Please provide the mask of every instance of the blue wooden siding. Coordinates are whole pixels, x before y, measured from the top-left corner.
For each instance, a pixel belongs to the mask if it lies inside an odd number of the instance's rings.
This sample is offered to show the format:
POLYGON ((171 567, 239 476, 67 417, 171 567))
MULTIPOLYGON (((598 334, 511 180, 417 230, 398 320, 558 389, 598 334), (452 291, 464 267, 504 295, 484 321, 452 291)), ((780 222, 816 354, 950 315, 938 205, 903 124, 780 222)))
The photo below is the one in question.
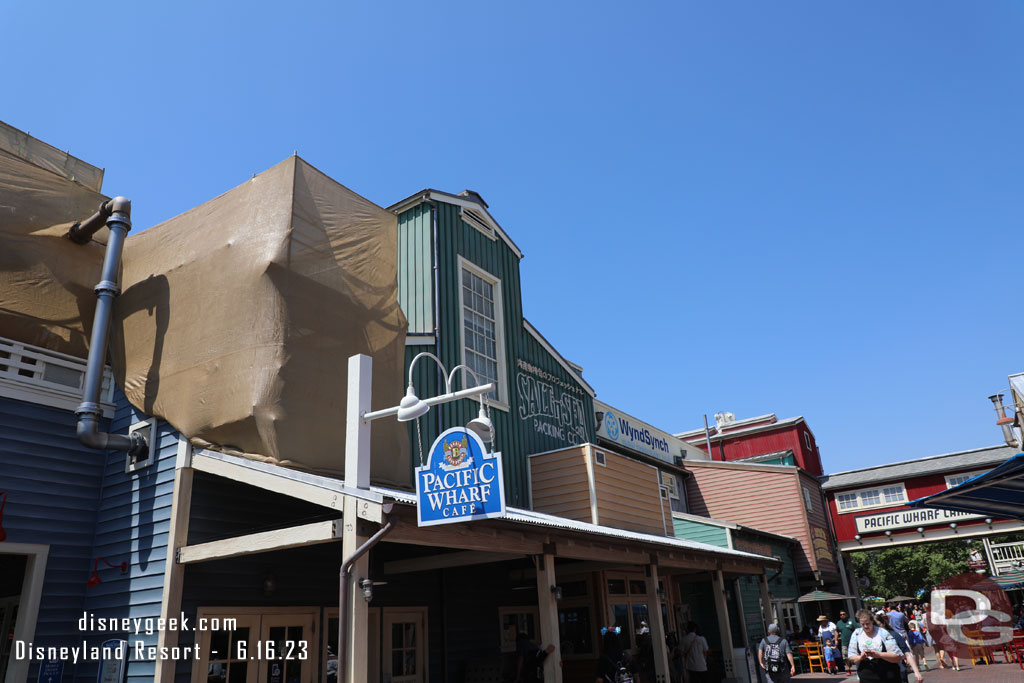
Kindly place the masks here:
POLYGON ((683 519, 673 518, 673 526, 676 537, 709 544, 721 547, 728 547, 728 530, 720 526, 683 519))
POLYGON ((413 334, 429 334, 434 333, 432 251, 432 232, 431 209, 428 204, 421 204, 399 215, 398 220, 398 297, 399 303, 408 320, 408 333, 413 334))
MULTIPOLYGON (((92 569, 92 543, 103 472, 103 455, 83 447, 75 435, 76 418, 72 411, 0 397, 0 490, 8 494, 2 522, 9 542, 49 545, 49 549, 37 623, 33 644, 44 647, 68 645, 82 641, 76 624, 82 614, 88 579, 92 569)), ((34 680, 37 666, 33 665, 29 673, 30 680, 34 680)))
MULTIPOLYGON (((178 434, 168 423, 160 421, 157 428, 155 462, 128 475, 124 471, 126 457, 124 453, 110 452, 106 454, 93 545, 93 555, 105 558, 116 565, 126 560, 129 569, 124 575, 117 569, 101 569, 102 584, 87 590, 83 610, 101 618, 124 617, 157 620, 160 615, 178 439, 178 434)), ((111 428, 113 432, 126 433, 131 424, 146 418, 135 410, 118 390, 116 394, 116 408, 111 428)), ((149 646, 157 645, 158 633, 84 633, 90 644, 97 644, 109 638, 124 638, 133 646, 138 640, 149 646)), ((156 667, 152 661, 136 661, 130 657, 127 672, 127 681, 151 681, 156 667)), ((97 676, 97 663, 90 662, 77 666, 74 680, 91 683, 97 676)))
MULTIPOLYGON (((438 202, 439 322, 436 344, 426 347, 406 347, 406 364, 418 352, 428 350, 437 355, 449 369, 462 362, 460 256, 500 280, 505 344, 505 373, 508 410, 492 406, 489 411, 497 433, 493 449, 502 452, 507 504, 525 507, 529 502, 528 455, 595 440, 592 398, 572 375, 525 330, 518 258, 503 240, 492 240, 462 220, 457 206, 438 202), (522 390, 517 383, 524 376, 522 390), (537 381, 546 385, 538 389, 537 381)), ((420 420, 423 448, 427 449, 443 428, 467 422, 478 414, 479 402, 468 399, 436 407, 420 420)), ((419 396, 437 395, 443 387, 433 363, 420 361, 416 367, 414 383, 419 396)), ((422 204, 399 215, 400 226, 429 215, 429 208, 422 204)), ((420 455, 415 425, 409 425, 414 465, 419 463, 420 455)))

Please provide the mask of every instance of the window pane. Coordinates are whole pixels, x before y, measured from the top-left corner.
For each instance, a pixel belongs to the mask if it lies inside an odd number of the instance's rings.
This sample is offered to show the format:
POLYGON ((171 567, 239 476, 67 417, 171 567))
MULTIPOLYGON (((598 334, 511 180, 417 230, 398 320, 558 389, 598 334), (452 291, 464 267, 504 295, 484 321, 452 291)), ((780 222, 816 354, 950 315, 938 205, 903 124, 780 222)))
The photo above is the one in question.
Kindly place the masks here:
POLYGON ((562 655, 591 654, 593 650, 591 638, 591 632, 589 608, 585 607, 573 607, 559 610, 559 631, 562 650, 562 655))
POLYGON ((625 580, 619 579, 608 579, 608 594, 621 595, 626 593, 626 587, 625 580))
POLYGON ((878 490, 862 491, 861 494, 861 500, 864 505, 873 505, 878 504, 881 502, 878 490))

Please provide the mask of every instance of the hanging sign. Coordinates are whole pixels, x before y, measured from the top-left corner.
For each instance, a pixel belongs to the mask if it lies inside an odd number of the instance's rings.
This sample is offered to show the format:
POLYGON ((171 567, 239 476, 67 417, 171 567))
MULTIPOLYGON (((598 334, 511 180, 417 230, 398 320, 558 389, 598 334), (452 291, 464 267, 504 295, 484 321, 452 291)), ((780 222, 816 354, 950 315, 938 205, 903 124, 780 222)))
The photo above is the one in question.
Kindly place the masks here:
POLYGON ((443 432, 432 444, 426 465, 416 468, 416 488, 419 526, 426 526, 503 516, 505 504, 500 453, 487 454, 487 449, 479 437, 465 428, 457 427, 443 432))

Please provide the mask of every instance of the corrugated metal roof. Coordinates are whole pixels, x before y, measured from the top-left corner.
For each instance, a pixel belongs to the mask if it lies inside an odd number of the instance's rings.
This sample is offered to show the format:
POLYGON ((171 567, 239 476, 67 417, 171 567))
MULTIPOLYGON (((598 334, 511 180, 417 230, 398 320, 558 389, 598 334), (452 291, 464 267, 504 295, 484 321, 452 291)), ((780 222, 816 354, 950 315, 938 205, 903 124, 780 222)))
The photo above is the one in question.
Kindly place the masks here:
MULTIPOLYGON (((618 538, 723 556, 762 561, 775 559, 755 554, 722 548, 718 546, 666 536, 661 536, 587 523, 529 510, 506 506, 506 514, 499 519, 551 528, 556 528, 601 536, 618 538)), ((247 468, 264 471, 280 477, 349 494, 359 491, 345 487, 342 480, 331 477, 304 472, 223 453, 210 449, 197 449, 196 453, 237 464, 247 468)), ((417 505, 416 496, 412 492, 371 485, 370 492, 402 504, 417 505)))
MULTIPOLYGON (((760 560, 771 559, 761 555, 728 549, 708 544, 665 536, 649 534, 582 522, 539 512, 507 506, 505 515, 500 519, 546 527, 563 529, 642 542, 739 558, 760 560)), ((408 492, 371 486, 372 490, 401 503, 415 505, 417 501, 414 495, 408 492)))
POLYGON ((914 476, 918 476, 972 468, 996 465, 1014 456, 1018 451, 1008 446, 1002 445, 951 453, 895 463, 831 474, 820 477, 823 490, 830 491, 914 476))

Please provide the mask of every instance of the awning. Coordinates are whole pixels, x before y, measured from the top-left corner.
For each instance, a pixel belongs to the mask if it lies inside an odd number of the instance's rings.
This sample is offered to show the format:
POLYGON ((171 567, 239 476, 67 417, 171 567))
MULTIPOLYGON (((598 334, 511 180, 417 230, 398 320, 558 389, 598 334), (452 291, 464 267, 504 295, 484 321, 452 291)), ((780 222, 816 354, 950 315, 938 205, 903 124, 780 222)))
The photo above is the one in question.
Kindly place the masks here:
POLYGON ((998 584, 1002 588, 1007 589, 1020 588, 1024 587, 1024 570, 1011 570, 1004 570, 999 576, 991 576, 990 578, 998 584))
POLYGON ((994 469, 966 481, 957 486, 942 492, 911 501, 908 505, 912 507, 929 507, 1009 518, 1024 519, 1024 453, 1016 455, 994 469))

